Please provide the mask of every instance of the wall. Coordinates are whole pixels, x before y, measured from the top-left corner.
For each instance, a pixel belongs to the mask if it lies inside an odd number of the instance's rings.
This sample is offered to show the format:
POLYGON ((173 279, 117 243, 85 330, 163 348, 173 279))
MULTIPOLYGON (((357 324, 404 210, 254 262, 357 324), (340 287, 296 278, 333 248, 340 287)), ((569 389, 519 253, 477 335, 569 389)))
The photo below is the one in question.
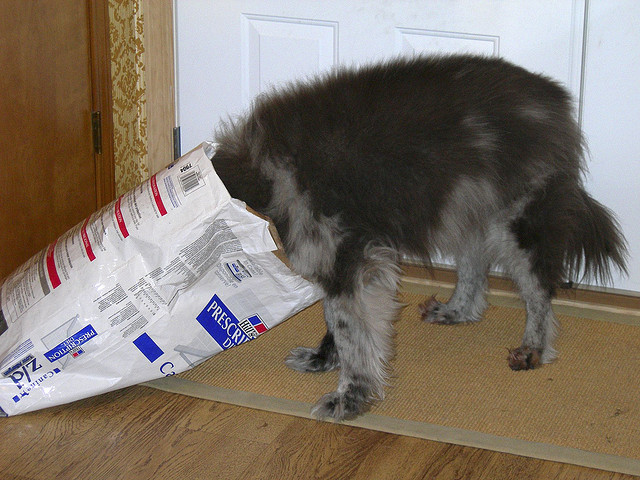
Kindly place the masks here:
POLYGON ((166 166, 173 160, 172 131, 175 121, 174 65, 173 46, 173 0, 109 0, 112 93, 113 101, 116 194, 120 195, 133 188, 152 174, 166 166))
POLYGON ((114 125, 114 153, 116 188, 116 195, 121 195, 134 187, 148 176, 146 94, 144 51, 144 27, 142 9, 142 0, 109 0, 112 93, 114 125))

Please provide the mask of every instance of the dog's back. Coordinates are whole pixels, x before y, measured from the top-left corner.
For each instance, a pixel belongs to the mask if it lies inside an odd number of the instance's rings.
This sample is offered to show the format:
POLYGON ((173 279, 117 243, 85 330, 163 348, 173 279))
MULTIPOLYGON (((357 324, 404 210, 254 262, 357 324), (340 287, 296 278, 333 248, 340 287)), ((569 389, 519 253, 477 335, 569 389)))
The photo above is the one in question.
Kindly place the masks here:
MULTIPOLYGON (((499 59, 455 56, 398 60, 354 70, 339 70, 311 82, 293 85, 258 99, 249 116, 221 132, 214 165, 230 192, 273 218, 295 269, 322 284, 328 293, 329 331, 321 349, 296 354, 290 365, 303 370, 330 357, 344 365, 354 344, 343 337, 337 341, 336 323, 375 314, 384 318, 375 324, 371 350, 358 355, 386 359, 387 331, 379 325, 391 321, 395 267, 402 252, 428 260, 437 252, 455 256, 459 269, 459 284, 449 304, 430 304, 425 307, 425 319, 442 324, 478 320, 484 308, 485 275, 490 265, 499 264, 514 277, 526 301, 532 305, 522 347, 510 359, 511 368, 529 368, 553 358, 553 318, 548 301, 558 284, 581 268, 599 278, 608 277, 610 261, 624 270, 624 241, 611 214, 584 191, 581 176, 584 167, 582 135, 573 116, 571 98, 559 84, 499 59), (364 296, 374 305, 350 312, 344 305, 347 296, 362 304, 364 296)), ((385 375, 356 368, 368 381, 357 411, 379 391, 385 375)), ((341 417, 326 401, 319 413, 341 417)), ((355 383, 347 373, 342 390, 355 383)))
MULTIPOLYGON (((501 208, 540 188, 551 177, 561 172, 572 180, 579 178, 582 162, 582 137, 572 117, 570 99, 563 89, 545 78, 527 72, 501 60, 470 57, 445 57, 401 60, 358 70, 341 70, 309 84, 299 84, 259 99, 243 130, 254 154, 293 171, 300 190, 308 195, 313 213, 331 217, 339 213, 342 223, 360 237, 386 236, 400 248, 421 256, 429 256, 434 246, 429 234, 447 222, 445 205, 460 201, 461 189, 478 191, 478 203, 469 198, 463 200, 470 211, 466 221, 480 220, 484 223, 489 211, 501 208)), ((263 173, 269 176, 268 165, 262 164, 263 173)), ((460 224, 460 230, 467 230, 470 225, 460 224)), ((238 156, 232 147, 227 155, 238 156)), ((228 148, 222 135, 222 149, 228 148)))

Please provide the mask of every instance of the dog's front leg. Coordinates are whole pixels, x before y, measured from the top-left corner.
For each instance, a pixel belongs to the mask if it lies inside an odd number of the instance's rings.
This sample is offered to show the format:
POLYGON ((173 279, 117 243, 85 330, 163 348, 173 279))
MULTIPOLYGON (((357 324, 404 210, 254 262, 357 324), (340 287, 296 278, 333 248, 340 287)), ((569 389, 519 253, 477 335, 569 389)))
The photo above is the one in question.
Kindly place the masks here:
POLYGON ((323 372, 332 370, 340 366, 338 354, 335 343, 333 318, 331 314, 327 312, 327 307, 331 302, 324 301, 325 310, 324 314, 327 328, 327 331, 320 344, 317 348, 303 347, 298 347, 292 350, 284 363, 291 369, 302 372, 323 372))
POLYGON ((383 397, 385 380, 385 370, 389 352, 390 332, 376 330, 370 323, 387 322, 390 327, 391 319, 375 319, 365 316, 366 308, 362 311, 361 301, 349 294, 325 298, 325 315, 329 315, 334 326, 333 336, 341 367, 337 390, 323 396, 312 411, 313 415, 321 418, 330 417, 336 420, 353 418, 366 410, 372 402, 383 397))
POLYGON ((393 349, 392 343, 393 321, 397 315, 398 305, 396 298, 397 282, 397 271, 394 265, 381 265, 371 268, 371 263, 363 266, 353 291, 347 293, 328 296, 325 300, 325 314, 328 324, 333 326, 333 337, 341 368, 337 390, 323 396, 311 412, 318 418, 328 417, 339 420, 352 418, 364 412, 374 401, 383 399, 388 371, 388 365, 393 349))

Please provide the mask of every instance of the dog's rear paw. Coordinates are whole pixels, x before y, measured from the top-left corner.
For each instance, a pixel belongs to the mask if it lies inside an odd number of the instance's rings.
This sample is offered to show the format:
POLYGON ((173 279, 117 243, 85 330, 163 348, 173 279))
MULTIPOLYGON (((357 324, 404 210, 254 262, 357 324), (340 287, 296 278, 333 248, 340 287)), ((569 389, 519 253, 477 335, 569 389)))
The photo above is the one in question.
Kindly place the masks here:
POLYGON ((475 321, 476 319, 464 317, 460 311, 451 308, 448 304, 440 302, 433 295, 430 299, 423 303, 418 305, 422 320, 429 323, 444 325, 450 325, 475 321))
POLYGON ((332 370, 339 367, 339 362, 336 354, 330 354, 318 349, 303 347, 299 347, 292 350, 289 355, 285 360, 285 364, 291 369, 302 372, 323 372, 332 370))
POLYGON ((437 300, 434 294, 426 301, 418 305, 418 308, 420 312, 422 320, 428 321, 434 312, 434 311, 438 310, 442 303, 437 300))
POLYGON ((311 411, 312 415, 319 419, 331 418, 336 421, 348 420, 354 418, 368 410, 371 400, 365 389, 351 385, 345 393, 333 392, 326 394, 320 398, 315 407, 311 411))
POLYGON ((542 350, 522 346, 514 349, 509 349, 508 361, 509 367, 513 370, 527 370, 535 368, 542 363, 542 350))

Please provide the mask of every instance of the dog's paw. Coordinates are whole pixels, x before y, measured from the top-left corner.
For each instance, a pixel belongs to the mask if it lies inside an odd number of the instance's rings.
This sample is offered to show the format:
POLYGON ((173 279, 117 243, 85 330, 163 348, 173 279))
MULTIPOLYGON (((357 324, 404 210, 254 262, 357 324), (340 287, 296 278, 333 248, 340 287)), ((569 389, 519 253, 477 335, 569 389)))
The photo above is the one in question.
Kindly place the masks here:
POLYGON ((428 323, 447 325, 451 325, 461 323, 467 323, 476 320, 471 318, 467 318, 462 315, 460 311, 451 308, 448 304, 440 302, 433 295, 430 299, 423 303, 418 305, 422 320, 428 323))
POLYGON ((285 360, 285 364, 291 369, 302 372, 323 372, 332 370, 339 367, 339 362, 336 355, 328 355, 318 349, 303 347, 299 347, 292 350, 289 355, 285 360))
POLYGON ((345 393, 334 392, 328 393, 321 397, 311 412, 313 416, 319 419, 325 419, 330 418, 336 421, 348 420, 354 418, 368 410, 370 406, 371 399, 367 393, 362 389, 351 385, 345 393))
POLYGON ((535 368, 542 363, 543 354, 542 350, 522 346, 514 349, 509 349, 508 362, 510 368, 515 371, 522 370, 527 370, 535 368))
POLYGON ((421 315, 422 320, 426 321, 430 321, 430 318, 435 310, 439 309, 439 307, 443 304, 436 299, 435 294, 426 301, 418 305, 418 308, 421 315))

